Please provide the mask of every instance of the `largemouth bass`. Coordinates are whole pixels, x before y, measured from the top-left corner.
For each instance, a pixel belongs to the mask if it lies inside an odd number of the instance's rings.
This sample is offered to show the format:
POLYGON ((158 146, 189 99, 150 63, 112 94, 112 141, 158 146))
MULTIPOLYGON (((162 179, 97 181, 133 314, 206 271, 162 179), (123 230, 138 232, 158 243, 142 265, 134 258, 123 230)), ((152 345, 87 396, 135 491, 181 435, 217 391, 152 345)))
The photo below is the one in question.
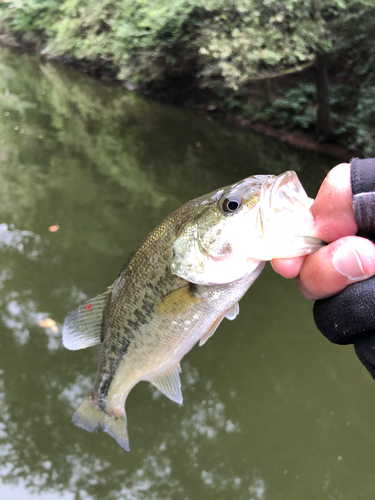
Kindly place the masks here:
POLYGON ((233 321, 239 312, 239 301, 262 271, 266 261, 275 258, 288 258, 308 254, 320 248, 322 241, 309 236, 313 226, 313 218, 309 210, 313 200, 308 198, 295 173, 290 171, 278 176, 268 175, 256 175, 188 202, 170 215, 150 233, 129 258, 116 281, 106 292, 84 303, 67 316, 63 329, 63 343, 66 348, 74 350, 102 343, 100 361, 94 385, 86 398, 73 415, 73 423, 89 431, 95 431, 101 428, 112 436, 125 450, 129 450, 125 401, 131 389, 140 381, 148 381, 173 401, 181 404, 180 360, 198 341, 201 346, 214 332, 225 317, 233 321))

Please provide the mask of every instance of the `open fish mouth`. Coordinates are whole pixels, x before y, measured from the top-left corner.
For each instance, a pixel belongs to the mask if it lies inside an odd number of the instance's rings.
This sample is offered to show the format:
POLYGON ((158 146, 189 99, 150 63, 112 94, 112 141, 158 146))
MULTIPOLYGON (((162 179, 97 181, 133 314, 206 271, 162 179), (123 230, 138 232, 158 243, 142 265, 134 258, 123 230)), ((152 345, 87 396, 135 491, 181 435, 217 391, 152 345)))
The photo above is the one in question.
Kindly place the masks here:
POLYGON ((314 200, 307 195, 295 171, 288 171, 273 177, 263 184, 259 206, 258 219, 263 235, 264 241, 268 243, 268 248, 273 248, 273 252, 268 255, 268 261, 272 258, 288 258, 299 255, 306 255, 316 251, 326 244, 323 240, 310 236, 314 223, 314 219, 310 209, 314 200))
POLYGON ((296 205, 300 206, 302 205, 308 209, 310 208, 314 200, 308 197, 302 185, 294 171, 288 171, 281 174, 274 179, 268 191, 269 200, 268 200, 269 208, 275 210, 273 211, 290 210, 296 205))

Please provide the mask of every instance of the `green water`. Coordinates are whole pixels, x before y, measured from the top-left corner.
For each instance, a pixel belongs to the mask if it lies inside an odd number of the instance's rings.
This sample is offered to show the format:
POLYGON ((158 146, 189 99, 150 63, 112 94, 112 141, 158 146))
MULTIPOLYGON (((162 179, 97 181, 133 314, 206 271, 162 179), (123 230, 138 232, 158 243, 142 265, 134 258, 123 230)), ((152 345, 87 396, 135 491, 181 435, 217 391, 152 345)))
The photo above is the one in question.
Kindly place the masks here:
POLYGON ((171 402, 146 383, 137 384, 127 400, 131 453, 126 453, 105 433, 90 434, 70 424, 71 416, 93 381, 99 354, 97 347, 75 352, 64 350, 58 333, 39 325, 47 316, 61 325, 66 314, 82 301, 101 292, 113 282, 130 252, 163 217, 187 200, 255 173, 277 173, 294 168, 312 197, 326 172, 337 162, 184 110, 141 98, 112 83, 98 81, 74 70, 2 48, 0 56, 0 500, 88 500, 372 500, 375 496, 375 385, 350 348, 330 345, 317 331, 311 316, 312 305, 300 295, 294 283, 278 276, 268 267, 241 302, 241 313, 233 323, 225 320, 213 337, 201 348, 195 347, 182 361, 183 406, 171 402), (61 228, 54 234, 47 229, 57 223, 61 228))

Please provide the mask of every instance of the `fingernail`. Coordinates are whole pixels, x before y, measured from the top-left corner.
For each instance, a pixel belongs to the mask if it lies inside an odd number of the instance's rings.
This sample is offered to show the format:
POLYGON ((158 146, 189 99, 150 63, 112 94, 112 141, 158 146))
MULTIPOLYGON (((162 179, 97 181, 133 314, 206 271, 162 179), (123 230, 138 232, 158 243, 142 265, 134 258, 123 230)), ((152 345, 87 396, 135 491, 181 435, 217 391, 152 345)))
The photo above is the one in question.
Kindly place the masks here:
POLYGON ((340 245, 337 249, 333 254, 332 263, 336 270, 341 274, 352 280, 366 277, 365 273, 363 269, 361 261, 357 252, 350 243, 340 245))

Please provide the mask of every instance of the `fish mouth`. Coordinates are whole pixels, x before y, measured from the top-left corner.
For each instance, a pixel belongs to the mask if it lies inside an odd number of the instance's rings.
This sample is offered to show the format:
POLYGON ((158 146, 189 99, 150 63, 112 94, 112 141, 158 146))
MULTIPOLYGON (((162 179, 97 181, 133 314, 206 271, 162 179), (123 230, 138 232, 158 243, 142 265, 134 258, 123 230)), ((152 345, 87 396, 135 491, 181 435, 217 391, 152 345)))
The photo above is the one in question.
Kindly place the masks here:
MULTIPOLYGON (((297 175, 294 171, 287 171, 277 176, 262 176, 264 179, 258 179, 263 181, 259 187, 257 205, 253 207, 256 211, 256 228, 262 238, 266 238, 270 231, 273 233, 277 232, 277 226, 281 223, 285 231, 284 239, 287 234, 291 236, 291 228, 290 226, 296 217, 306 219, 307 223, 302 226, 303 231, 303 235, 308 234, 312 229, 313 223, 313 219, 309 209, 313 201, 307 195, 297 175), (275 226, 276 219, 278 221, 275 226)), ((298 229, 296 234, 301 234, 298 229)))
POLYGON ((299 255, 304 255, 314 252, 323 246, 325 242, 310 235, 314 225, 314 219, 310 209, 314 200, 308 197, 295 171, 287 171, 269 180, 263 187, 257 220, 258 230, 264 239, 265 244, 273 248, 273 258, 287 258, 299 255))
POLYGON ((309 210, 314 200, 308 197, 297 175, 294 171, 287 171, 274 178, 267 190, 269 208, 276 212, 287 209, 291 210, 297 206, 302 206, 309 210))

